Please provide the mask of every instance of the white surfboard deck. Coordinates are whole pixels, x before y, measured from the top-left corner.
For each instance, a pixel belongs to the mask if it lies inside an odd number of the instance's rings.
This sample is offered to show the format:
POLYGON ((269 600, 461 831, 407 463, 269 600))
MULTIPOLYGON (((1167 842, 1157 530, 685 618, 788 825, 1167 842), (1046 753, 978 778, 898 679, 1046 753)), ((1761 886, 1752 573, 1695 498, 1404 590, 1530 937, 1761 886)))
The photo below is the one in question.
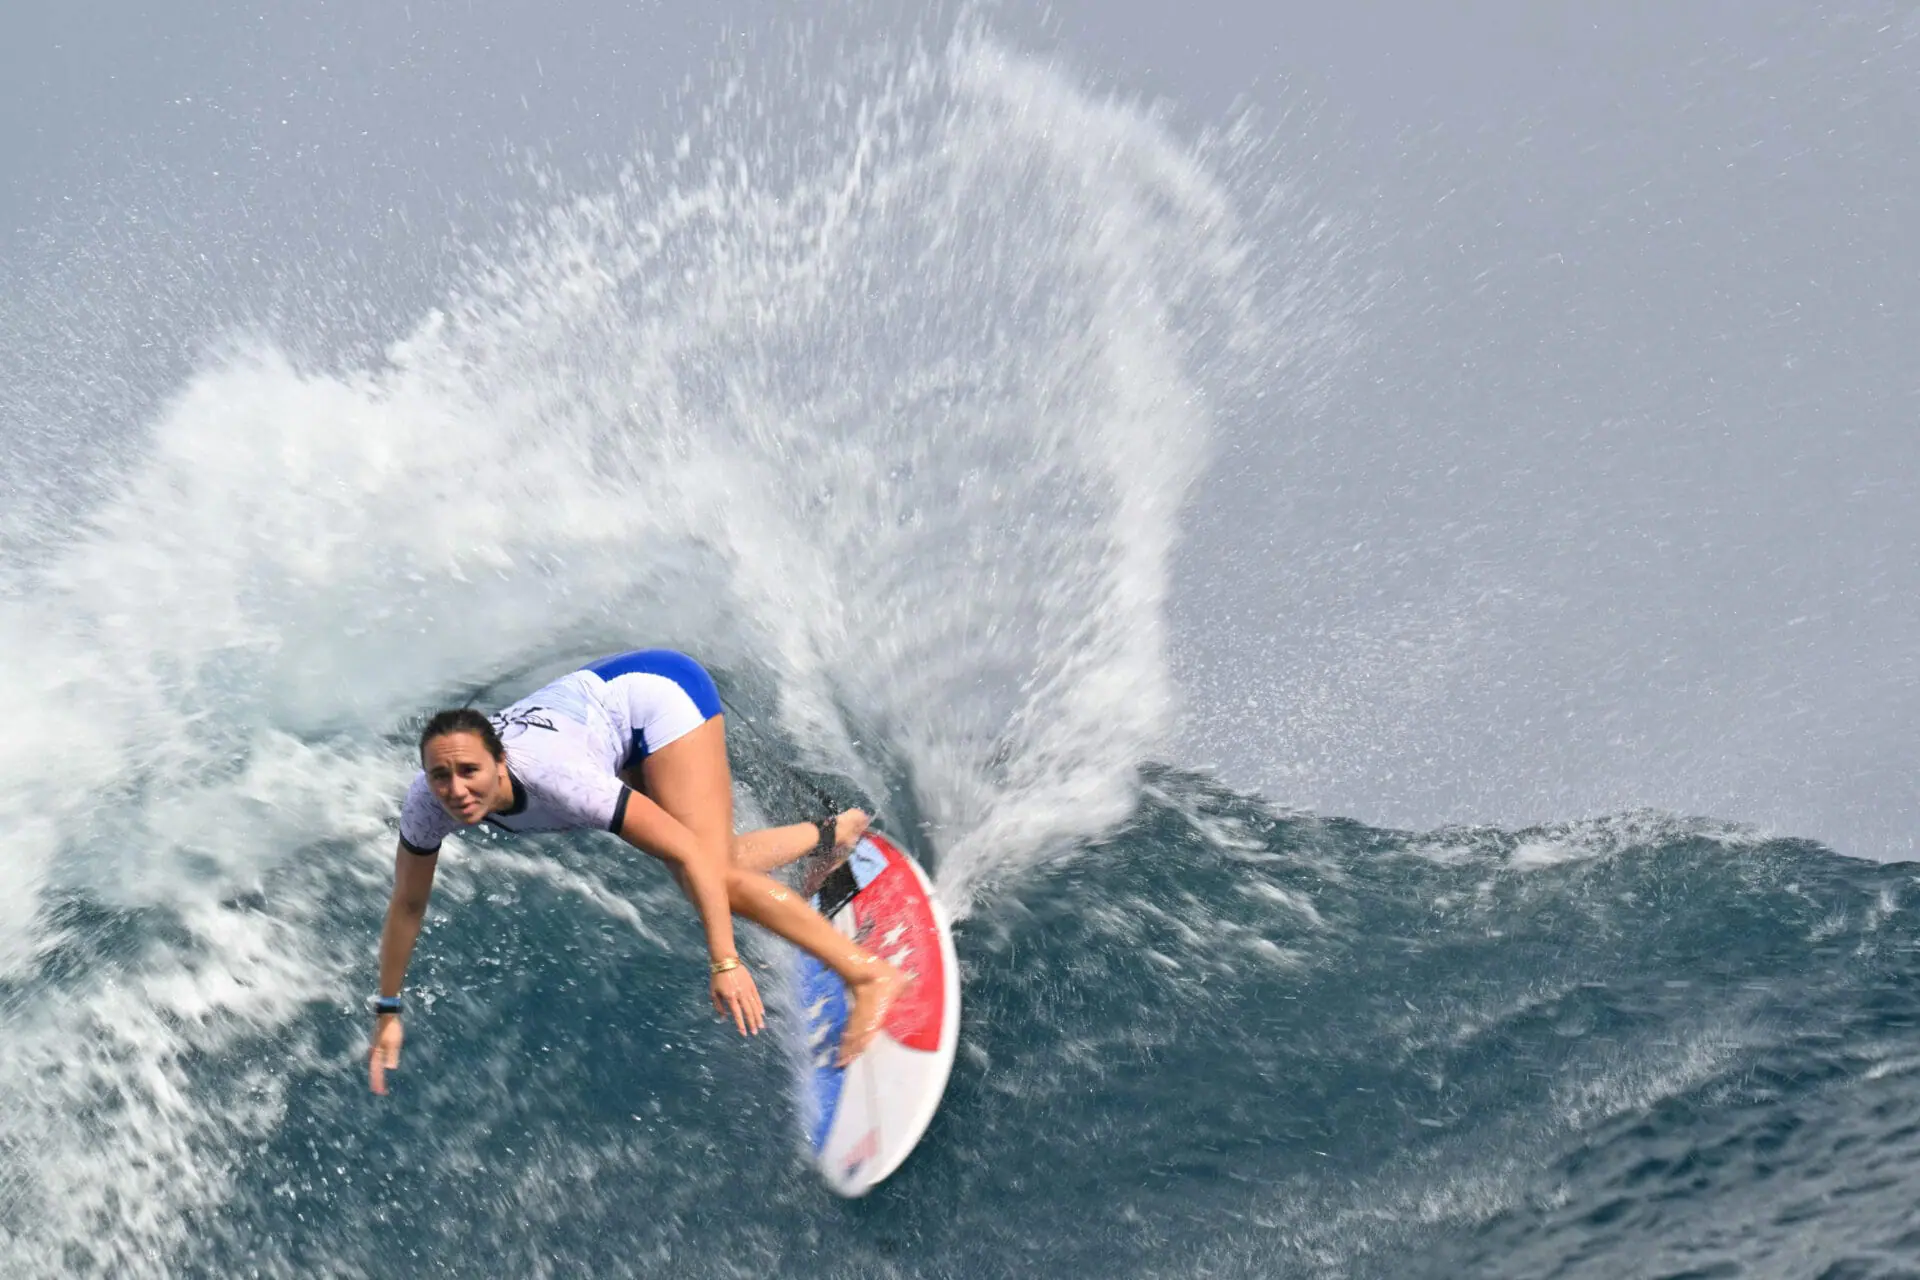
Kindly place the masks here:
POLYGON ((828 876, 811 901, 838 929, 909 973, 913 979, 887 1014, 883 1028, 865 1052, 843 1071, 834 1065, 850 1005, 842 981, 810 955, 799 956, 796 993, 807 1040, 797 1069, 803 1128, 814 1163, 830 1188, 841 1196, 860 1197, 894 1172, 914 1149, 937 1110, 954 1062, 960 1019, 959 974, 949 921, 920 866, 884 836, 870 830, 857 844, 847 862, 828 876))

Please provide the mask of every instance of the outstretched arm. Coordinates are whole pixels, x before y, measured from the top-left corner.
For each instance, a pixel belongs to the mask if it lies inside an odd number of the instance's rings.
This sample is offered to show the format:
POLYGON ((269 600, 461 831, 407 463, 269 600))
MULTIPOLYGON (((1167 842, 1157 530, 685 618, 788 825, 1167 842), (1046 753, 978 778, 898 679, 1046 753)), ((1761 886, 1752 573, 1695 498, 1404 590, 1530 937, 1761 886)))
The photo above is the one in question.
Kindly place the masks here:
MULTIPOLYGON (((396 852, 395 878, 379 946, 379 995, 398 996, 419 933, 430 894, 437 863, 437 851, 420 855, 401 843, 396 852)), ((403 1033, 399 1014, 378 1014, 369 1057, 369 1078, 373 1093, 385 1094, 384 1071, 397 1067, 403 1033)))

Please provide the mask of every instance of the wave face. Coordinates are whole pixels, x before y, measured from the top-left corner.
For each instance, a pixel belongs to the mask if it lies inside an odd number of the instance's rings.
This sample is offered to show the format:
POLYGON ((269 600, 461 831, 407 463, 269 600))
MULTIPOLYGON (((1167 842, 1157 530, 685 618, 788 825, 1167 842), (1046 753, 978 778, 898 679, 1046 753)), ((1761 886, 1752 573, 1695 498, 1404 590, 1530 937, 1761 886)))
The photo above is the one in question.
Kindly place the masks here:
MULTIPOLYGON (((1286 814, 1162 765, 1173 711, 1164 617, 1180 516, 1223 423, 1307 403, 1351 349, 1367 290, 1338 221, 1302 198, 1257 130, 1182 142, 1157 114, 1101 97, 986 38, 964 36, 942 51, 880 61, 789 103, 767 85, 733 85, 718 111, 577 195, 546 185, 509 234, 469 252, 458 284, 373 358, 321 355, 272 323, 176 337, 196 362, 105 441, 100 475, 37 477, 1 528, 0 681, 14 729, 0 744, 0 1273, 10 1275, 1188 1275, 1764 1273, 1782 1256, 1868 1273, 1912 1252, 1896 1182, 1914 1126, 1908 873, 1656 815, 1524 832, 1403 833, 1286 814), (396 1095, 367 1096, 362 1012, 415 725, 447 702, 498 703, 589 657, 644 642, 699 653, 735 704, 743 813, 792 819, 810 806, 801 777, 868 804, 931 865, 960 925, 968 1016, 949 1100, 913 1162, 867 1202, 836 1203, 804 1169, 782 1046, 734 1044, 708 1022, 694 921, 657 869, 598 838, 469 839, 449 853, 409 984, 416 1013, 396 1095)), ((64 298, 106 328, 147 271, 64 298)), ((91 364, 5 405, 89 405, 91 364)), ((781 952, 751 942, 749 956, 778 995, 781 952)))
MULTIPOLYGON (((186 959, 214 931, 186 916, 65 899, 47 913, 63 932, 25 992, 97 1038, 44 1047, 36 1068, 62 1088, 91 1071, 90 1107, 40 1122, 85 1129, 97 1145, 50 1169, 40 1144, 11 1152, 13 1210, 57 1173, 73 1178, 55 1209, 12 1221, 16 1267, 131 1272, 383 1275, 399 1252, 425 1274, 1322 1276, 1895 1275, 1917 1253, 1903 1173, 1920 1151, 1920 1017, 1909 870, 1838 858, 1820 847, 1646 815, 1533 831, 1394 832, 1272 811, 1186 774, 1150 770, 1130 816, 979 905, 959 930, 969 1013, 946 1106, 909 1165, 862 1203, 833 1202, 802 1165, 784 1057, 763 1043, 743 1049, 702 1018, 696 939, 655 873, 582 843, 472 842, 454 859, 413 976, 417 1015, 396 1094, 377 1104, 363 1092, 358 1019, 332 991, 291 999, 293 961, 262 947, 240 966, 242 940, 288 929, 278 891, 207 907, 229 939, 195 970, 186 959), (74 1196, 92 1194, 97 1234, 51 1240, 50 1226, 78 1227, 74 1196), (260 1012, 270 986, 282 1017, 260 1012)), ((370 867, 364 885, 306 913, 297 935, 354 939, 378 908, 370 867)))
MULTIPOLYGON (((0 684, 16 729, 0 749, 0 826, 8 841, 0 916, 6 1033, 0 1271, 151 1274, 234 1265, 292 1274, 384 1269, 353 1235, 367 1214, 404 1216, 452 1272, 570 1255, 522 1232, 526 1213, 570 1222, 599 1269, 647 1255, 617 1231, 643 1174, 664 1249, 747 1171, 707 1152, 760 1151, 785 1198, 816 1213, 814 1189, 794 1176, 778 1053, 724 1051, 700 1025, 686 916, 651 873, 587 846, 535 841, 455 859, 415 983, 427 1022, 459 1006, 495 1023, 419 1049, 420 1108, 368 1109, 356 1086, 355 1043, 413 726, 435 705, 504 699, 594 655, 642 644, 689 648, 720 673, 771 753, 742 806, 797 817, 774 763, 877 798, 939 861, 955 911, 1123 816, 1170 719, 1162 605, 1180 506, 1208 458, 1214 417, 1278 365, 1303 370, 1344 340, 1341 314, 1304 305, 1333 289, 1334 241, 1265 176, 1257 145, 1222 137, 1203 155, 1137 107, 1105 100, 981 37, 863 67, 789 105, 741 78, 708 120, 573 195, 540 173, 510 232, 469 252, 457 286, 373 359, 313 355, 305 323, 215 334, 142 425, 108 424, 106 475, 40 477, 33 510, 2 530, 11 577, 0 620, 0 684), (1268 229, 1300 216, 1299 249, 1258 253, 1226 176, 1239 169, 1268 229), (611 1040, 573 1039, 552 1002, 585 980, 611 1040), (426 1169, 492 1173, 423 1195, 426 1169)), ((22 382, 8 407, 84 405, 101 369, 87 361, 22 382)), ((110 333, 138 281, 181 279, 151 264, 67 293, 110 333)), ((35 424, 34 440, 98 426, 76 409, 35 424)), ((785 1249, 785 1225, 769 1220, 755 1248, 785 1249)))

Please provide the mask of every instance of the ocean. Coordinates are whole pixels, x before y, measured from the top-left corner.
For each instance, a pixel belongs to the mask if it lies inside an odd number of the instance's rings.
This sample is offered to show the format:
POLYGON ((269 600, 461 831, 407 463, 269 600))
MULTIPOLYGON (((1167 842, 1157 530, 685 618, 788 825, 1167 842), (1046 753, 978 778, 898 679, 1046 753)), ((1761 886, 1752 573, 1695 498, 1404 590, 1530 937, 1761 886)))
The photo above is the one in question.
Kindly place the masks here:
MULTIPOLYGON (((1360 219, 1300 180, 1290 127, 1250 116, 1200 131, 978 28, 881 49, 787 81, 723 75, 668 128, 591 170, 517 159, 484 229, 434 230, 385 310, 381 270, 206 259, 194 237, 118 237, 13 291, 5 316, 10 467, 0 611, 0 1167, 0 1272, 8 1276, 1581 1277, 1920 1275, 1909 1167, 1920 1150, 1920 992, 1913 866, 1852 857, 1744 814, 1576 807, 1539 824, 1366 822, 1229 779, 1198 751, 1173 604, 1196 493, 1235 424, 1296 422, 1338 394, 1383 286, 1360 219), (929 869, 956 925, 966 1015, 947 1101, 909 1163, 861 1202, 834 1199, 804 1164, 791 1062, 798 1042, 782 945, 747 930, 745 954, 772 1006, 769 1034, 747 1043, 712 1019, 695 919, 659 866, 601 834, 452 841, 408 981, 407 1045, 389 1097, 367 1091, 365 1011, 415 732, 441 705, 497 706, 596 656, 641 645, 682 647, 710 666, 735 712, 731 743, 743 823, 813 818, 821 795, 864 806, 929 869)), ((1275 740, 1311 738, 1322 777, 1393 728, 1342 702, 1366 674, 1356 665, 1293 723, 1267 700, 1275 740)))

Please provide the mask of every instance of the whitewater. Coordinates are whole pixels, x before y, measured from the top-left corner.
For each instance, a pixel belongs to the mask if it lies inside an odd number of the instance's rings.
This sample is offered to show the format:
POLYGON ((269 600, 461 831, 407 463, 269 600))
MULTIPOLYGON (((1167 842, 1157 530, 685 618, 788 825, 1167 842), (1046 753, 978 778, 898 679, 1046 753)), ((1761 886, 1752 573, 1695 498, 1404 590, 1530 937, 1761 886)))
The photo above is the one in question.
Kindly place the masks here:
MULTIPOLYGON (((259 265, 260 289, 191 265, 196 241, 128 238, 40 275, 84 290, 13 289, 5 311, 10 510, 0 528, 0 699, 0 1271, 7 1275, 1363 1276, 1894 1275, 1920 1263, 1907 1168, 1920 1149, 1920 1010, 1912 865, 1856 859, 1748 820, 1633 809, 1525 824, 1373 825, 1223 782, 1188 720, 1171 608, 1196 495, 1232 424, 1310 416, 1363 356, 1382 280, 1362 214, 1321 197, 1286 125, 1250 112, 1199 130, 980 28, 943 41, 866 47, 779 82, 738 69, 682 94, 681 121, 584 173, 516 157, 488 231, 445 238, 395 309, 379 275, 259 265), (409 1041, 391 1098, 365 1090, 365 997, 417 725, 440 705, 499 705, 596 656, 641 645, 685 648, 710 667, 742 724, 731 736, 743 822, 799 820, 827 796, 863 805, 925 861, 956 920, 967 1013, 949 1098, 915 1158, 865 1202, 835 1202, 805 1168, 782 1044, 735 1044, 708 1016, 695 920, 659 869, 602 837, 466 837, 450 843, 411 975, 409 1041), (101 359, 87 324, 159 339, 101 359)), ((1326 696, 1277 737, 1276 752, 1374 735, 1326 696)), ((753 935, 746 954, 776 996, 786 957, 753 935)))

